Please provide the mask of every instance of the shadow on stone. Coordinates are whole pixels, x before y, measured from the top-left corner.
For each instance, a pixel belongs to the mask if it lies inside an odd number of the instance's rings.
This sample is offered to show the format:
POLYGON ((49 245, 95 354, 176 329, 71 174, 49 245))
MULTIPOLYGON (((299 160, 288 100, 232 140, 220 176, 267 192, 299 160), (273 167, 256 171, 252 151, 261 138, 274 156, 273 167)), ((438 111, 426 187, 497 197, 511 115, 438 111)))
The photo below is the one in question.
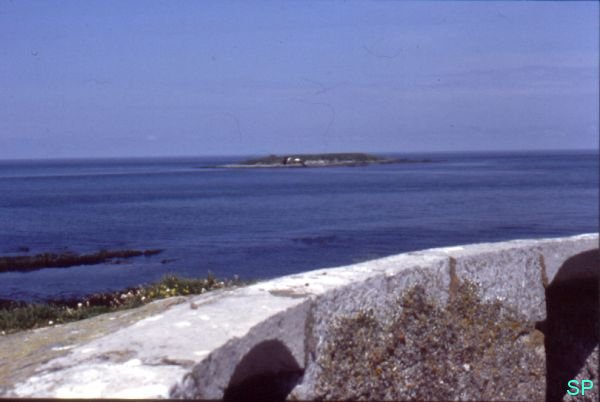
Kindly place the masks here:
POLYGON ((598 343, 600 327, 599 321, 600 309, 599 302, 600 254, 598 249, 593 249, 576 255, 566 260, 553 280, 546 289, 546 297, 547 319, 537 324, 545 335, 546 365, 546 402, 561 401, 565 395, 568 388, 568 381, 575 378, 598 343))
POLYGON ((224 393, 223 402, 272 402, 283 401, 301 379, 303 372, 287 347, 281 342, 277 340, 268 340, 258 344, 243 357, 237 366, 224 393))

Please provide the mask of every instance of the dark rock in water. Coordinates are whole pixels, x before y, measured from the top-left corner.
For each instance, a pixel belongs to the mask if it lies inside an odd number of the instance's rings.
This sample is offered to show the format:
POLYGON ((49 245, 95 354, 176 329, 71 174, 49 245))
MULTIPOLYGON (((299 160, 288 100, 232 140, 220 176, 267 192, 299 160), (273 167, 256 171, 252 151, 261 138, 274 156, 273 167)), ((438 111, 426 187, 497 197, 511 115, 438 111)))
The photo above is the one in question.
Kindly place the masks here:
POLYGON ((325 245, 330 243, 336 240, 337 236, 333 235, 330 235, 326 236, 321 236, 307 237, 293 238, 292 241, 296 243, 302 243, 308 245, 314 245, 312 244, 321 245, 325 245))
POLYGON ((19 246, 18 249, 18 251, 24 253, 28 253, 30 250, 30 248, 26 246, 19 246))
POLYGON ((4 309, 5 310, 22 306, 26 304, 23 302, 7 299, 4 299, 0 298, 0 310, 4 309))
POLYGON ((161 253, 163 250, 150 249, 145 251, 131 250, 102 250, 96 253, 90 254, 78 254, 70 252, 66 252, 61 254, 49 253, 38 254, 33 256, 0 257, 0 272, 19 271, 23 272, 47 268, 62 268, 83 265, 91 265, 103 263, 115 259, 121 259, 142 256, 152 256, 161 253))

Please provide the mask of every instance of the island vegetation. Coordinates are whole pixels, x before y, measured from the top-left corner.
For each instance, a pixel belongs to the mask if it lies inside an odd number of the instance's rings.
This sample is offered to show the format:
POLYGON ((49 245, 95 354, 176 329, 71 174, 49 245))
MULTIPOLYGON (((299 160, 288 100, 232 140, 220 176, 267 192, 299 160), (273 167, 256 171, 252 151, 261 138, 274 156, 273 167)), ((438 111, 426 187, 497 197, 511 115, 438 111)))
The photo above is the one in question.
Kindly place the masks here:
POLYGON ((365 153, 318 153, 316 154, 301 154, 271 155, 259 158, 249 159, 236 164, 225 165, 224 167, 238 168, 259 167, 276 167, 280 168, 295 167, 310 167, 363 166, 375 164, 414 163, 432 162, 426 159, 387 158, 365 153))

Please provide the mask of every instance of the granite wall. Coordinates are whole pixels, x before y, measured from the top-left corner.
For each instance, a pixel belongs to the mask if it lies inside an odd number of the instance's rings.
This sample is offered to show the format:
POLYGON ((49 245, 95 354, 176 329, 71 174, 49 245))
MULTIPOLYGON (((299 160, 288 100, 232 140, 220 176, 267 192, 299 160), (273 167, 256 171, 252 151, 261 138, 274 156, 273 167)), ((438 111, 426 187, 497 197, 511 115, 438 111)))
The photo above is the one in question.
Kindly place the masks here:
MULTIPOLYGON (((84 342, 66 345, 63 354, 29 368, 26 376, 13 376, 15 382, 2 391, 4 396, 65 397, 156 397, 220 399, 231 401, 381 399, 476 400, 566 400, 567 382, 572 379, 590 379, 596 388, 573 400, 598 400, 598 287, 600 266, 597 233, 556 239, 522 240, 434 249, 397 255, 340 268, 322 269, 263 282, 247 287, 188 298, 159 313, 143 317, 123 328, 84 342)), ((52 339, 52 330, 46 331, 46 339, 52 339)), ((73 323, 70 330, 77 331, 79 323, 73 323)))

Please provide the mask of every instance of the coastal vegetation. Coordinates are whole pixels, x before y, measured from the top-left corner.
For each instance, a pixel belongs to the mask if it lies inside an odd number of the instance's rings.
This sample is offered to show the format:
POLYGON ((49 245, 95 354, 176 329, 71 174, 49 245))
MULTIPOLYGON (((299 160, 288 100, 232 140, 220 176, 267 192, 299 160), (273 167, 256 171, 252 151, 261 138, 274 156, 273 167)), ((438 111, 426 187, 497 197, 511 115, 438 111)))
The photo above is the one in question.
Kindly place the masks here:
POLYGON ((379 162, 386 160, 377 156, 363 153, 322 153, 320 154, 304 154, 282 155, 281 156, 275 155, 270 155, 265 157, 247 160, 241 163, 244 164, 250 165, 265 164, 282 164, 288 158, 296 159, 297 158, 304 161, 323 161, 331 163, 339 162, 340 163, 344 162, 359 163, 379 162))
POLYGON ((89 254, 79 254, 68 252, 59 254, 53 253, 44 253, 31 256, 22 256, 0 257, 0 272, 17 271, 23 272, 48 268, 61 268, 84 265, 91 265, 103 263, 117 259, 123 259, 142 256, 152 256, 161 253, 163 250, 153 249, 143 251, 135 250, 102 250, 98 252, 89 254))
POLYGON ((381 164, 421 162, 430 162, 430 160, 415 160, 400 158, 387 158, 365 153, 318 153, 316 154, 299 154, 277 155, 273 154, 264 157, 245 160, 238 164, 228 165, 225 167, 322 167, 345 166, 363 166, 371 164, 381 164))
POLYGON ((132 287, 119 291, 95 294, 80 298, 49 300, 43 303, 30 303, 0 299, 0 334, 3 335, 17 331, 37 328, 70 322, 85 319, 105 313, 138 307, 156 300, 176 296, 185 296, 203 293, 214 290, 243 285, 247 283, 236 276, 231 279, 217 279, 210 271, 205 278, 186 278, 173 275, 166 275, 160 281, 151 284, 132 287))

